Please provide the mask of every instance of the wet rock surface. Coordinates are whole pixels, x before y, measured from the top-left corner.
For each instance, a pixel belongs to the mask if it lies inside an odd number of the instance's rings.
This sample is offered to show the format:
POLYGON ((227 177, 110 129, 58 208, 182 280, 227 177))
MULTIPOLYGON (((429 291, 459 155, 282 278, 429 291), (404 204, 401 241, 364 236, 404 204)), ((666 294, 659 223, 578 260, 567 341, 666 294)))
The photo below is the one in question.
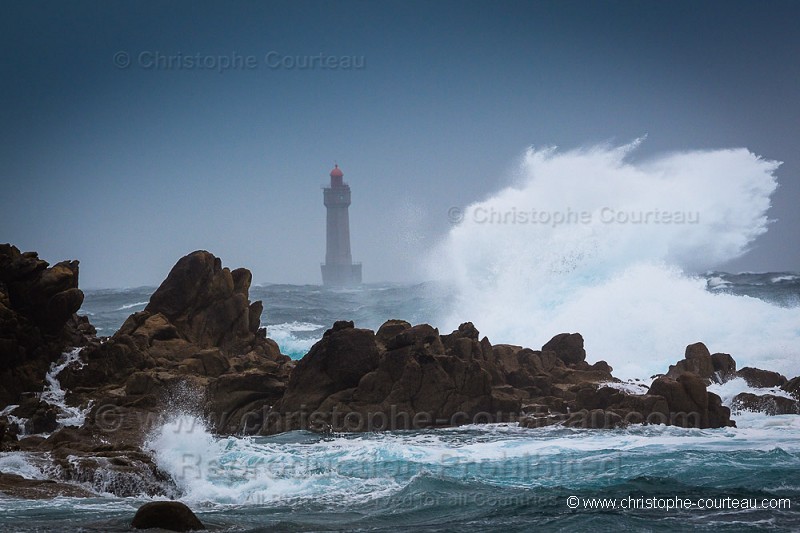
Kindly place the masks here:
POLYGON ((180 531, 205 530, 206 528, 189 507, 178 501, 160 501, 147 503, 138 509, 131 523, 131 527, 135 529, 152 529, 156 528, 171 531, 180 531))
MULTIPOLYGON (((559 333, 537 350, 509 344, 493 344, 469 321, 447 335, 430 325, 389 319, 376 331, 360 328, 350 321, 337 321, 300 361, 290 361, 259 325, 263 305, 249 300, 250 272, 242 268, 229 270, 211 252, 196 251, 179 260, 143 310, 132 314, 112 337, 97 339, 89 322, 75 315, 83 297, 77 291, 77 262, 63 262, 51 268, 36 256, 7 245, 0 247, 0 381, 3 385, 0 410, 12 404, 0 418, 0 450, 22 451, 46 458, 59 481, 52 483, 0 474, 0 491, 30 497, 109 492, 123 496, 142 494, 180 496, 174 482, 157 467, 144 445, 150 430, 164 423, 172 413, 188 413, 206 421, 216 434, 267 434, 296 429, 319 431, 368 431, 516 421, 530 429, 554 425, 578 428, 612 429, 632 424, 665 424, 703 428, 732 426, 730 412, 706 386, 738 377, 757 387, 780 387, 797 398, 800 381, 761 369, 738 368, 730 354, 712 353, 701 342, 687 346, 684 358, 635 394, 613 377, 611 366, 602 360, 589 364, 580 333, 559 333), (85 413, 79 427, 62 427, 62 413, 42 396, 44 375, 69 346, 82 346, 79 364, 66 364, 57 376, 66 404, 85 413)), ((797 401, 782 397, 747 394, 736 396, 736 409, 756 409, 770 414, 797 413, 797 401)))

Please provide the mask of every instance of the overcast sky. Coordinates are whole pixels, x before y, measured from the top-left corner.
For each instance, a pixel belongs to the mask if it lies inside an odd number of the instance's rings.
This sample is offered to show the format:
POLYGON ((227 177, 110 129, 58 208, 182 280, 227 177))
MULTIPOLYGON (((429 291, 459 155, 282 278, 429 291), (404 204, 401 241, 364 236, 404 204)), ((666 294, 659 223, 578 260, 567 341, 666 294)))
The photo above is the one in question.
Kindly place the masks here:
POLYGON ((337 161, 352 189, 351 224, 354 259, 363 261, 365 281, 410 281, 418 278, 417 259, 449 230, 448 209, 479 200, 508 184, 526 147, 556 145, 565 149, 606 141, 624 144, 647 133, 640 155, 687 149, 745 147, 766 158, 783 161, 770 215, 776 221, 748 255, 720 269, 735 270, 800 270, 800 150, 800 30, 800 2, 572 2, 544 2, 54 2, 5 1, 0 19, 0 177, 0 241, 38 252, 45 260, 80 259, 82 286, 90 288, 157 285, 180 256, 204 248, 221 257, 226 266, 251 268, 256 282, 319 283, 324 250, 324 210, 320 187, 337 161))

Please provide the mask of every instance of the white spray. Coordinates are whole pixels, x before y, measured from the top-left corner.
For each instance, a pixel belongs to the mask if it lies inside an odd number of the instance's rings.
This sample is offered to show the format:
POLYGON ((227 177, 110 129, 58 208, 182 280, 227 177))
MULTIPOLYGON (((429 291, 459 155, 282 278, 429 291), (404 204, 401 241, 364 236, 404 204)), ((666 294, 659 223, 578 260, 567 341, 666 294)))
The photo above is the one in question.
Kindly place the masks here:
POLYGON ((774 173, 780 163, 762 159, 743 148, 675 153, 642 162, 631 162, 630 156, 640 141, 620 147, 600 146, 563 152, 530 149, 522 160, 519 184, 502 190, 486 200, 466 207, 463 219, 432 252, 427 265, 433 277, 451 280, 456 292, 454 309, 439 322, 445 330, 469 319, 493 341, 537 347, 559 332, 581 332, 591 361, 606 359, 615 369, 616 376, 648 378, 682 357, 686 344, 704 340, 711 350, 731 353, 741 365, 756 365, 792 375, 800 374, 800 318, 796 309, 783 309, 753 298, 708 293, 705 280, 689 274, 714 268, 745 253, 756 238, 767 231, 770 196, 778 188, 774 173))

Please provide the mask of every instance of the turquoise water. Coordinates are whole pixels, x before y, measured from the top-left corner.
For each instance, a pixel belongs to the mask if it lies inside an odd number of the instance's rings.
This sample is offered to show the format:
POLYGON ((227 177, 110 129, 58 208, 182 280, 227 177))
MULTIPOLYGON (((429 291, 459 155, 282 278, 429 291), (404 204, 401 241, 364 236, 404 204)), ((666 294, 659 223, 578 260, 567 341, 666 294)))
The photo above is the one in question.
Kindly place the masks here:
MULTIPOLYGON (((417 431, 322 435, 299 431, 258 438, 213 437, 199 421, 176 413, 177 418, 148 437, 148 446, 157 463, 178 486, 178 497, 192 508, 210 529, 224 531, 551 531, 800 530, 800 416, 737 415, 738 428, 703 430, 644 425, 620 430, 590 430, 552 427, 534 430, 503 424, 417 431), (664 509, 678 499, 691 501, 694 508, 664 509), (729 508, 733 499, 753 504, 756 508, 729 508), (628 509, 597 509, 602 505, 624 505, 628 509), (778 508, 759 508, 763 502, 778 508)), ((440 285, 378 285, 350 291, 328 291, 316 286, 269 285, 251 288, 251 299, 265 302, 263 321, 284 352, 300 358, 334 320, 351 318, 361 327, 377 328, 387 317, 437 324, 437 318, 450 307, 452 295, 440 285)), ((137 508, 151 497, 120 498, 109 494, 98 498, 31 501, 0 496, 0 531, 126 531, 137 508)), ((746 294, 786 307, 798 293, 797 274, 734 276, 708 274, 709 293, 746 294)), ((154 288, 89 291, 83 309, 103 334, 111 334, 130 313, 143 309, 154 288)), ((39 479, 51 476, 41 456, 15 452, 0 454, 0 470, 39 479)), ((715 389, 726 402, 748 386, 737 380, 715 389)), ((100 482, 86 488, 103 490, 100 482)))
MULTIPOLYGON (((701 430, 653 426, 611 431, 556 428, 528 430, 509 425, 471 426, 452 429, 372 434, 317 435, 301 431, 261 438, 213 438, 200 425, 183 422, 166 425, 151 438, 150 445, 160 466, 172 475, 182 492, 181 497, 210 528, 228 531, 334 531, 357 530, 386 531, 541 530, 564 531, 592 529, 665 531, 679 529, 738 531, 743 529, 794 530, 800 528, 800 417, 748 415, 741 419, 740 428, 701 430), (792 509, 676 509, 594 510, 585 508, 591 498, 627 499, 680 498, 718 506, 728 498, 753 502, 789 500, 792 509), (580 502, 577 510, 567 507, 572 495, 580 502)), ((0 499, 0 528, 24 531, 83 528, 88 531, 125 530, 136 509, 146 498, 106 498, 39 501, 0 499)))

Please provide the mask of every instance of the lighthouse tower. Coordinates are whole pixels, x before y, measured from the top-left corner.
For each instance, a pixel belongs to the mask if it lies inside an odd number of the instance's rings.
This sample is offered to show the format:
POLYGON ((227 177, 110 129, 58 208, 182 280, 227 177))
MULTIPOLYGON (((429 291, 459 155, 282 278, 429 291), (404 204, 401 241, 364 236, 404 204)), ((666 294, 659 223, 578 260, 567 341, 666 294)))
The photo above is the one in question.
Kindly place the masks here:
POLYGON ((362 276, 362 264, 352 262, 349 227, 349 216, 348 209, 351 202, 351 194, 350 187, 343 180, 343 173, 337 164, 330 173, 330 186, 324 188, 324 204, 327 210, 326 231, 326 258, 325 263, 321 265, 323 286, 338 287, 360 285, 362 276))

